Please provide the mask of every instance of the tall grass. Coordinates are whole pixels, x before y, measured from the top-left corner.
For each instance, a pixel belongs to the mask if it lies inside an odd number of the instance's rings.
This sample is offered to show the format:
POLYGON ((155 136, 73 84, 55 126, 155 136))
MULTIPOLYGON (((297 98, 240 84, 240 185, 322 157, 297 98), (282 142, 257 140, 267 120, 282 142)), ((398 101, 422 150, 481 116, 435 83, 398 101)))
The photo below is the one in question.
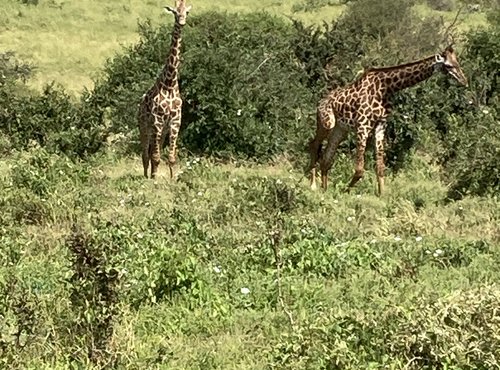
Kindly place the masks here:
MULTIPOLYGON (((370 173, 351 195, 340 192, 351 172, 351 159, 341 155, 333 176, 334 185, 327 193, 310 191, 302 173, 284 159, 271 166, 248 163, 215 163, 205 158, 192 158, 181 163, 182 172, 176 182, 169 181, 165 165, 156 181, 142 179, 139 157, 117 158, 111 153, 76 166, 62 157, 49 156, 40 148, 12 157, 6 161, 10 170, 0 175, 0 201, 4 210, 0 219, 1 240, 0 297, 9 297, 0 308, 9 321, 1 321, 4 365, 13 368, 66 368, 71 363, 91 368, 107 361, 117 367, 178 369, 219 368, 229 369, 316 368, 322 363, 340 362, 345 369, 378 368, 404 369, 412 354, 411 343, 424 344, 426 336, 410 335, 414 329, 430 334, 429 351, 422 359, 444 365, 451 350, 458 357, 448 363, 450 370, 467 360, 477 363, 498 363, 497 339, 483 330, 499 320, 490 306, 498 295, 499 267, 498 198, 470 198, 447 205, 441 202, 447 190, 439 183, 436 169, 417 158, 410 168, 387 180, 388 193, 380 199, 374 195, 375 177, 370 173), (472 346, 486 340, 480 352, 467 353, 457 333, 467 335, 472 346), (23 323, 22 352, 15 346, 18 323, 23 323), (277 278, 275 252, 279 254, 281 273, 277 278), (369 335, 371 341, 358 348, 356 342, 369 335), (445 309, 451 322, 441 321, 445 309), (111 289, 106 300, 98 298, 111 289)), ((415 369, 426 363, 417 361, 415 369)))

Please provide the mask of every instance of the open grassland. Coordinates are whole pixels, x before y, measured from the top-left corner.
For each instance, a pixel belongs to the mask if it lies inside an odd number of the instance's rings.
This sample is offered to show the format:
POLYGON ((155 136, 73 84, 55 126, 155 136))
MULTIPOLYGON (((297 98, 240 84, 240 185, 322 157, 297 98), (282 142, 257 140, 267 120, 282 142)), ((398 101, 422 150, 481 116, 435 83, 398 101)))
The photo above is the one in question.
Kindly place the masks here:
MULTIPOLYGON (((14 50, 21 59, 31 62, 37 66, 37 74, 32 81, 33 86, 39 88, 53 80, 64 85, 69 91, 78 92, 84 86, 91 87, 92 78, 96 76, 104 61, 118 51, 122 45, 129 45, 137 41, 137 23, 150 18, 154 25, 163 22, 171 23, 171 15, 165 13, 162 9, 168 2, 155 0, 97 1, 88 0, 82 1, 42 1, 36 6, 26 6, 15 0, 4 0, 0 12, 0 44, 3 50, 14 50)), ((193 2, 193 11, 198 13, 209 10, 243 12, 265 10, 274 14, 283 14, 292 15, 293 0, 287 2, 273 0, 255 1, 238 0, 230 1, 197 0, 193 2)), ((297 14, 298 18, 317 21, 328 20, 336 16, 343 10, 341 5, 328 8, 320 13, 297 14)))
MULTIPOLYGON (((326 193, 309 191, 301 172, 284 159, 273 165, 253 165, 249 163, 218 164, 198 157, 181 162, 182 172, 175 183, 166 178, 166 167, 156 182, 143 180, 139 158, 104 157, 76 167, 66 160, 36 149, 5 161, 0 172, 4 224, 15 221, 15 226, 2 229, 2 280, 17 279, 10 292, 14 307, 35 307, 33 313, 16 314, 26 320, 22 340, 28 343, 22 356, 8 351, 5 358, 13 368, 67 368, 70 355, 81 360, 89 347, 96 351, 100 339, 99 324, 110 315, 114 326, 105 358, 120 368, 213 369, 319 368, 336 363, 343 369, 422 368, 418 358, 414 367, 405 367, 412 356, 423 356, 427 362, 457 364, 468 345, 477 348, 476 361, 484 361, 498 346, 498 315, 491 305, 500 303, 498 287, 500 247, 500 202, 493 198, 470 198, 444 205, 445 187, 439 183, 435 169, 418 159, 401 174, 388 178, 388 192, 383 198, 374 197, 375 179, 371 173, 351 195, 340 192, 351 171, 351 159, 342 156, 333 176, 335 185, 326 193), (102 278, 91 279, 92 266, 76 261, 79 253, 89 253, 102 264, 98 269, 117 271, 119 278, 112 283, 102 278), (118 303, 110 302, 112 314, 101 312, 89 285, 97 284, 101 290, 113 285, 118 303), (88 279, 81 287, 78 277, 84 270, 88 279), (81 333, 75 342, 67 342, 73 333, 81 333), (487 332, 484 322, 494 325, 487 332), (87 303, 77 300, 83 295, 87 303)), ((15 336, 16 313, 1 335, 4 342, 15 336)), ((487 360, 497 365, 498 356, 487 360)))
MULTIPOLYGON (((171 22, 171 16, 161 11, 166 1, 150 0, 97 1, 89 0, 75 1, 41 0, 37 6, 23 5, 19 0, 3 0, 0 10, 0 51, 14 50, 20 59, 30 62, 37 67, 36 74, 29 82, 30 86, 40 89, 47 83, 54 81, 61 84, 69 91, 77 94, 85 87, 91 87, 93 79, 97 77, 100 69, 107 58, 111 58, 123 45, 131 45, 138 40, 137 23, 149 19, 155 24, 162 22, 171 22)), ((273 14, 287 16, 317 24, 334 19, 345 9, 345 5, 332 5, 308 12, 302 11, 294 12, 294 7, 305 2, 300 0, 273 0, 251 1, 243 0, 229 1, 193 0, 193 12, 199 13, 210 10, 235 12, 266 11, 273 14)), ((484 14, 467 14, 463 16, 462 27, 467 28, 485 24, 484 14)), ((423 5, 418 5, 417 10, 424 17, 434 11, 423 5)), ((448 20, 453 18, 453 12, 437 12, 448 20)))

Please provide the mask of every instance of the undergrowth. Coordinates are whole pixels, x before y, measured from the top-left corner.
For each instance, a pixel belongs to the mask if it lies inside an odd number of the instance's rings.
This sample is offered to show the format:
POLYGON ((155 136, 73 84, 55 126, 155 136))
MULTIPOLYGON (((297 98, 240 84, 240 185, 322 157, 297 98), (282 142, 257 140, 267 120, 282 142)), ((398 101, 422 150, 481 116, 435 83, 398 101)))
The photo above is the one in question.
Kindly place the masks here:
MULTIPOLYGON (((1 171, 1 237, 0 302, 2 334, 0 339, 3 367, 12 368, 102 367, 197 368, 230 368, 435 369, 481 369, 498 367, 498 316, 494 307, 500 303, 497 282, 499 274, 498 198, 474 198, 443 204, 446 188, 439 185, 439 172, 422 160, 413 161, 410 170, 388 178, 387 193, 382 199, 373 195, 374 175, 369 174, 352 195, 333 187, 326 193, 310 191, 301 173, 283 159, 274 166, 247 162, 215 163, 202 157, 181 162, 181 173, 175 183, 162 176, 155 181, 142 179, 139 158, 118 159, 110 153, 85 164, 71 165, 62 157, 47 154, 39 147, 5 161, 7 171, 1 171)), ((350 174, 350 158, 339 157, 339 179, 350 174)))

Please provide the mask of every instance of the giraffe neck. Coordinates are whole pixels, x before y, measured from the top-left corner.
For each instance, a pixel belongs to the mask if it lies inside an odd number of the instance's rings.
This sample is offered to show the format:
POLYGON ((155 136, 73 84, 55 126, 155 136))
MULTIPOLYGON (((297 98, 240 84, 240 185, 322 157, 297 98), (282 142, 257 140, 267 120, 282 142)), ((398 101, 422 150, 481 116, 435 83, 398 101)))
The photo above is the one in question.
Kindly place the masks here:
POLYGON ((418 61, 398 66, 390 67, 388 68, 374 69, 375 73, 379 73, 388 93, 391 93, 402 90, 415 85, 431 77, 435 70, 436 60, 434 55, 418 61))
POLYGON ((181 35, 181 30, 182 26, 176 21, 174 27, 172 35, 171 47, 164 67, 159 79, 166 89, 175 88, 178 84, 178 70, 180 62, 181 35))

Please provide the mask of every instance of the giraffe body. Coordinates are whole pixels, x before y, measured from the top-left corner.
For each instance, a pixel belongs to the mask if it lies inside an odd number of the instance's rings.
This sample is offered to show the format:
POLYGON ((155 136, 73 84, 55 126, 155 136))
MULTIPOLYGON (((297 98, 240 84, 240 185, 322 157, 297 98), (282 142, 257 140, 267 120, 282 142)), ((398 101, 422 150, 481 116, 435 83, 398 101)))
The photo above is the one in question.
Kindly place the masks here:
POLYGON ((169 133, 169 148, 168 163, 170 171, 170 178, 174 177, 174 167, 176 160, 177 140, 181 124, 182 108, 182 101, 178 82, 180 59, 181 37, 181 31, 186 22, 186 18, 191 8, 185 6, 184 0, 176 0, 176 8, 165 7, 175 15, 175 21, 170 51, 162 71, 154 84, 143 96, 139 108, 138 116, 144 175, 147 179, 149 166, 151 165, 151 178, 155 178, 161 158, 161 152, 167 133, 169 133))
POLYGON ((460 67, 453 49, 449 46, 443 53, 435 55, 410 63, 393 67, 368 69, 359 77, 355 81, 344 87, 338 88, 326 94, 320 101, 317 108, 317 123, 316 134, 309 144, 310 162, 308 169, 312 188, 316 188, 316 163, 320 162, 322 186, 326 191, 328 172, 332 166, 337 148, 347 136, 350 130, 355 131, 357 140, 355 172, 347 188, 348 192, 364 175, 364 156, 368 138, 374 133, 375 138, 376 170, 379 196, 384 190, 384 137, 387 118, 392 109, 389 99, 394 92, 407 88, 427 79, 436 71, 441 71, 450 75, 463 85, 467 85, 467 80, 460 67), (322 143, 327 139, 327 146, 323 152, 322 143))

